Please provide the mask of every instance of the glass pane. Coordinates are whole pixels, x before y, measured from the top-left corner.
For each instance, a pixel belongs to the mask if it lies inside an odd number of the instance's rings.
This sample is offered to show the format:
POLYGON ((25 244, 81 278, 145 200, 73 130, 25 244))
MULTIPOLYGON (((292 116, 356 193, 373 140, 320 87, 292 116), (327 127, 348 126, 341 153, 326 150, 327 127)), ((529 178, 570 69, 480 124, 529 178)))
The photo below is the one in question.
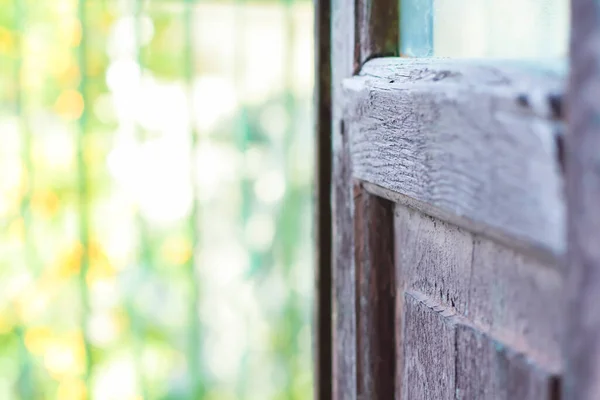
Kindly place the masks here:
POLYGON ((514 58, 546 58, 565 57, 567 53, 569 12, 568 0, 401 0, 401 53, 406 56, 415 57, 437 56, 442 57, 491 57, 514 58))

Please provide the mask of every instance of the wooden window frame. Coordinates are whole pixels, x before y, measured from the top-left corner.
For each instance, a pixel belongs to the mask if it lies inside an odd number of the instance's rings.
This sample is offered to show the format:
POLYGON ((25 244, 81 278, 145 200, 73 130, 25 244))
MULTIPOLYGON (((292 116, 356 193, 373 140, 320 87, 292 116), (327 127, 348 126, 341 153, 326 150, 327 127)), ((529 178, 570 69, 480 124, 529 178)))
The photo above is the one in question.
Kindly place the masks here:
POLYGON ((388 325, 396 323, 385 299, 369 292, 386 290, 392 278, 386 276, 391 261, 380 255, 381 237, 372 238, 363 227, 374 223, 381 232, 393 231, 388 200, 407 205, 439 219, 488 236, 514 247, 523 247, 562 267, 566 282, 567 312, 563 323, 566 329, 563 351, 562 399, 600 399, 600 311, 600 175, 600 3, 584 0, 571 0, 571 35, 568 80, 543 67, 496 61, 469 61, 429 59, 413 60, 399 59, 399 15, 398 0, 316 0, 316 11, 317 205, 316 399, 388 398, 390 388, 401 394, 395 371, 385 367, 390 357, 388 343, 396 339, 386 334, 388 325), (418 142, 406 136, 406 131, 418 132, 418 142), (363 324, 360 315, 373 319, 363 324), (384 363, 369 362, 376 357, 384 363))

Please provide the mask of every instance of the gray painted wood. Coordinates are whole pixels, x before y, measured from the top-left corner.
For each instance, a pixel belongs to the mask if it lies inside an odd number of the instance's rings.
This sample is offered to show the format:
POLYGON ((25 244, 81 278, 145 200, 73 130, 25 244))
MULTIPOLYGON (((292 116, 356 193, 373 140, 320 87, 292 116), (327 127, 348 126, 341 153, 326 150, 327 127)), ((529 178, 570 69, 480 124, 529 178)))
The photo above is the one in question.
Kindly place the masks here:
POLYGON ((529 243, 551 254, 563 254, 565 248, 561 173, 557 154, 556 133, 563 127, 556 119, 561 117, 551 105, 552 95, 562 90, 563 79, 560 74, 551 70, 500 63, 500 67, 473 62, 428 61, 408 61, 404 59, 386 58, 369 61, 361 70, 361 75, 344 81, 346 98, 345 119, 350 139, 354 177, 397 193, 445 213, 529 243))
POLYGON ((404 302, 405 306, 404 315, 404 366, 402 399, 453 399, 455 391, 455 330, 454 311, 420 295, 418 292, 406 292, 404 302))
POLYGON ((551 400, 558 399, 558 381, 553 375, 539 368, 522 354, 516 352, 469 325, 458 324, 456 330, 456 400, 551 400))
POLYGON ((357 300, 357 393, 359 399, 386 399, 391 397, 395 390, 395 304, 396 288, 394 264, 394 249, 393 203, 370 194, 362 189, 359 185, 355 185, 355 208, 355 249, 357 300))
POLYGON ((356 399, 356 326, 355 281, 353 215, 354 209, 353 198, 350 192, 351 175, 347 135, 342 135, 343 142, 341 148, 335 153, 334 164, 333 221, 333 279, 334 283, 333 316, 334 331, 333 336, 333 373, 334 377, 333 388, 333 399, 356 399))
POLYGON ((568 208, 568 265, 566 269, 568 305, 566 323, 567 331, 565 343, 566 372, 564 398, 568 400, 591 400, 600 398, 600 187, 600 2, 585 0, 571 0, 571 17, 572 26, 571 43, 571 72, 568 99, 568 114, 569 128, 566 137, 566 192, 568 208))
POLYGON ((355 33, 354 0, 332 0, 331 10, 332 26, 331 61, 332 131, 331 135, 333 156, 332 163, 332 246, 333 260, 332 271, 333 287, 332 291, 333 361, 332 370, 333 378, 332 399, 341 400, 356 400, 356 321, 354 255, 352 181, 348 138, 345 134, 342 119, 343 96, 342 89, 342 79, 352 76, 355 68, 355 33))

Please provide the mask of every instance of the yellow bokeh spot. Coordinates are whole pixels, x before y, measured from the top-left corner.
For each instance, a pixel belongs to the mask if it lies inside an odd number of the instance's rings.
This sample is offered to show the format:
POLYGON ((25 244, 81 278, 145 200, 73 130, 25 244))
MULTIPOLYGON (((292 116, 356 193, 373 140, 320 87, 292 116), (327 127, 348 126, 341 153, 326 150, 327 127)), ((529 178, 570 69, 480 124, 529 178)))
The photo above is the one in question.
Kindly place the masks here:
POLYGON ((85 400, 87 397, 87 392, 85 383, 79 379, 66 379, 61 381, 57 389, 57 398, 61 400, 85 400))
POLYGON ((94 282, 99 281, 111 280, 116 274, 116 270, 110 261, 102 246, 95 240, 90 241, 88 249, 90 262, 86 281, 90 285, 94 284, 94 282))
POLYGON ((78 91, 70 89, 71 90, 66 90, 61 93, 55 103, 54 108, 57 114, 58 114, 67 120, 75 120, 79 118, 82 114, 84 109, 84 103, 82 95, 78 91))
POLYGON ((52 331, 47 327, 42 326, 38 327, 32 327, 28 329, 25 334, 25 345, 30 352, 35 355, 40 355, 44 353, 46 348, 51 341, 52 337, 52 331))
POLYGON ((59 253, 57 261, 58 267, 57 269, 59 276, 66 277, 76 273, 78 273, 80 267, 83 254, 83 247, 79 241, 74 241, 70 246, 59 253))
POLYGON ((7 231, 9 240, 14 241, 18 243, 23 243, 25 235, 25 226, 23 218, 19 217, 12 221, 9 226, 7 231))
POLYGON ((44 363, 50 374, 57 378, 77 375, 82 373, 84 369, 85 357, 85 350, 82 337, 80 333, 77 332, 58 336, 46 344, 43 357, 44 363))
POLYGON ((52 217, 59 211, 60 201, 58 197, 55 192, 49 191, 43 191, 34 193, 31 199, 31 207, 33 211, 46 217, 52 217))
MULTIPOLYGON (((89 242, 87 251, 89 259, 89 264, 86 279, 88 284, 92 285, 95 281, 111 279, 115 276, 116 270, 110 261, 106 253, 99 242, 93 239, 89 242)), ((83 261, 84 251, 83 245, 78 241, 74 241, 69 246, 59 253, 55 266, 55 270, 59 277, 67 277, 71 275, 79 273, 83 261)))
POLYGON ((191 259, 193 250, 189 239, 184 237, 179 236, 170 237, 165 240, 161 247, 160 251, 162 256, 167 263, 174 264, 178 265, 183 264, 191 259))
POLYGON ((59 76, 65 72, 69 68, 71 64, 76 63, 76 61, 67 50, 63 49, 58 49, 50 54, 49 53, 48 62, 48 68, 51 73, 55 76, 59 76))
POLYGON ((14 44, 14 38, 12 32, 4 27, 0 26, 0 53, 6 54, 10 54, 13 52, 14 44))

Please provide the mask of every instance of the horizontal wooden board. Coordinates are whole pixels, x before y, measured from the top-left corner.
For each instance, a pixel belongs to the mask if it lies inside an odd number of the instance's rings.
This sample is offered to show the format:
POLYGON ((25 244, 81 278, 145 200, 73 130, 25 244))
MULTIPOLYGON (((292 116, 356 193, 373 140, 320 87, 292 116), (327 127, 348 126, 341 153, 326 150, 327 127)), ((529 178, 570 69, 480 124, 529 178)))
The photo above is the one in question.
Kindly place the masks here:
POLYGON ((524 241, 555 255, 564 254, 564 206, 561 193, 562 181, 557 148, 558 133, 562 128, 560 109, 557 105, 563 82, 561 74, 552 71, 501 63, 492 67, 481 63, 428 60, 424 62, 393 58, 371 60, 362 67, 361 75, 344 80, 346 103, 344 119, 349 137, 354 177, 363 181, 391 191, 442 212, 437 217, 454 216, 453 224, 463 220, 475 225, 524 241))

